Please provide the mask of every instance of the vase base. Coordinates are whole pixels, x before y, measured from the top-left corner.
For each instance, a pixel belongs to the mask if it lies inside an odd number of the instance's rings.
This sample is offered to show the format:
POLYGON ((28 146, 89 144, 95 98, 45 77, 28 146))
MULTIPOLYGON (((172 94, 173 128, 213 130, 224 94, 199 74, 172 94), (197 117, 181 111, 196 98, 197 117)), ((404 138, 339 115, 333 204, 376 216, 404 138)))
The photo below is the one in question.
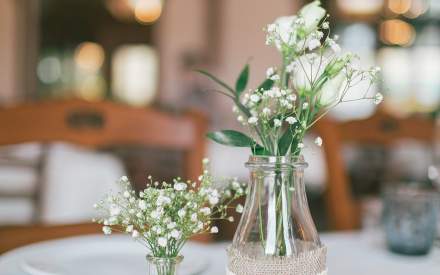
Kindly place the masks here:
POLYGON ((295 256, 277 257, 260 256, 258 255, 261 248, 261 244, 251 244, 246 247, 239 250, 232 247, 228 247, 228 263, 226 275, 265 275, 269 274, 286 275, 327 275, 326 258, 326 247, 322 246, 313 250, 302 252, 295 256))

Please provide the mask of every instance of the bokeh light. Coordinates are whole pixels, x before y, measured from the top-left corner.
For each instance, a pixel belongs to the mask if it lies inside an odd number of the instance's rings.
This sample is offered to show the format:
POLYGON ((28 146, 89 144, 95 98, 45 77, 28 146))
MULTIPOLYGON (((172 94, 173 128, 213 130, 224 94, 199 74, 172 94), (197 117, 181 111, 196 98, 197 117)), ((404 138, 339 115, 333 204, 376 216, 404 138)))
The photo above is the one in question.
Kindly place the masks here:
POLYGON ((411 6, 409 10, 403 15, 408 18, 414 19, 424 14, 428 11, 429 7, 429 5, 428 0, 412 0, 411 6))
POLYGON ((91 72, 97 72, 102 66, 104 62, 105 56, 104 50, 102 46, 96 43, 90 42, 84 42, 79 45, 75 50, 74 59, 76 64, 80 69, 91 72))
POLYGON ((337 0, 337 4, 340 9, 346 13, 350 14, 367 15, 378 13, 382 8, 384 3, 384 0, 337 0))
POLYGON ((127 46, 122 46, 116 50, 112 62, 112 92, 115 97, 120 100, 131 105, 139 106, 146 105, 153 100, 158 88, 159 68, 159 58, 157 52, 151 47, 143 45, 125 45, 127 46))
POLYGON ((135 6, 134 11, 135 17, 138 22, 147 24, 152 23, 159 19, 161 15, 162 11, 162 4, 161 0, 138 0, 135 6))
POLYGON ((39 61, 37 68, 37 74, 38 78, 42 83, 47 84, 53 84, 60 80, 61 76, 61 64, 60 59, 54 56, 48 56, 43 58, 39 61))
POLYGON ((380 37, 382 41, 386 44, 393 45, 407 46, 411 45, 414 41, 415 37, 415 30, 413 26, 401 20, 397 19, 393 19, 391 20, 387 20, 381 23, 380 28, 380 37))
POLYGON ((412 0, 388 0, 388 9, 394 13, 397 14, 403 14, 410 10, 412 2, 412 0))

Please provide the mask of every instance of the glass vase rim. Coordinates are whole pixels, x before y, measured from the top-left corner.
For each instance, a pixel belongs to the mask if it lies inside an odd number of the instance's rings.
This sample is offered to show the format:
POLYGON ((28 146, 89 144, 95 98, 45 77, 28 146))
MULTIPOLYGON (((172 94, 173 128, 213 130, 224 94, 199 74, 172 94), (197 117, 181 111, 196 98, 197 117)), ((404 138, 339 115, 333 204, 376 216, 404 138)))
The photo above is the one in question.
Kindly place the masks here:
POLYGON ((254 167, 261 166, 274 167, 279 166, 289 168, 308 168, 308 163, 304 159, 303 155, 296 156, 292 156, 286 155, 288 156, 258 155, 250 155, 248 160, 245 164, 246 167, 254 167))
POLYGON ((183 260, 184 256, 180 255, 175 256, 171 257, 165 256, 163 257, 159 256, 155 256, 151 254, 147 254, 146 259, 151 262, 152 261, 156 262, 161 261, 171 261, 177 264, 181 262, 183 260))

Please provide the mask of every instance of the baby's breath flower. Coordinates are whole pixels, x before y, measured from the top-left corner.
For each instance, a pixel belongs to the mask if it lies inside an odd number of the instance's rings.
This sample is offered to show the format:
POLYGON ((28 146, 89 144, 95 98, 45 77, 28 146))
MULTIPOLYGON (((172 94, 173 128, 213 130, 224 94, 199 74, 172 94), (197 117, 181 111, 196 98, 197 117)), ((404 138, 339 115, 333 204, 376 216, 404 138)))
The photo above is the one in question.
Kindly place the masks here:
POLYGON ((311 39, 308 43, 308 49, 311 51, 321 46, 320 40, 315 38, 313 39, 311 39))
POLYGON ((257 94, 253 94, 250 96, 250 100, 255 103, 258 103, 260 100, 260 96, 257 94))
POLYGON ((275 74, 275 69, 273 67, 269 67, 266 71, 266 77, 269 78, 274 74, 275 74))
POLYGON ((168 240, 167 239, 163 237, 159 237, 157 240, 158 245, 162 247, 167 247, 168 240))
POLYGON ((383 95, 381 93, 377 93, 374 97, 374 102, 376 105, 380 104, 383 100, 383 95))
POLYGON ((295 124, 297 121, 297 119, 291 116, 288 117, 284 120, 291 125, 295 124))
POLYGON ((258 122, 258 118, 254 116, 253 116, 249 118, 248 121, 249 124, 256 124, 258 122))
POLYGON ((270 115, 271 111, 268 107, 264 107, 266 108, 263 108, 262 113, 267 116, 270 115))
POLYGON ((104 226, 103 225, 102 230, 105 235, 109 235, 113 232, 112 231, 111 227, 107 226, 104 226))
POLYGON ((214 234, 218 233, 219 232, 218 227, 214 226, 212 228, 211 226, 210 232, 214 234))
POLYGON ((153 210, 150 215, 152 217, 150 218, 156 219, 160 217, 161 215, 161 213, 159 211, 155 210, 153 210))
POLYGON ((175 239, 177 240, 180 239, 181 235, 181 232, 179 230, 175 229, 174 229, 170 232, 170 236, 175 239))
POLYGON ((229 223, 230 222, 234 222, 234 218, 235 217, 231 216, 229 217, 228 218, 229 223))
POLYGON ((316 142, 314 143, 318 146, 322 146, 323 141, 321 137, 316 137, 314 142, 316 142))
MULTIPOLYGON (((116 216, 120 214, 121 210, 118 206, 114 205, 113 204, 110 208, 110 215, 112 216, 116 216)), ((125 192, 124 195, 125 197, 125 192)))
POLYGON ((197 213, 193 213, 191 216, 191 221, 193 222, 197 222, 198 220, 198 218, 197 213))
MULTIPOLYGON (((197 184, 177 178, 171 183, 154 181, 150 176, 146 189, 138 193, 132 190, 130 183, 118 181, 123 190, 115 195, 111 195, 96 204, 96 209, 102 211, 102 218, 95 219, 103 225, 102 229, 105 234, 111 234, 113 225, 119 231, 124 232, 145 245, 158 257, 173 257, 177 256, 184 243, 195 234, 210 232, 212 223, 216 219, 226 219, 228 205, 240 196, 242 185, 235 180, 228 181, 227 187, 220 189, 212 187, 214 179, 206 169, 197 184), (232 186, 232 182, 236 182, 237 192, 232 186), (187 185, 192 185, 195 189, 190 189, 187 185)), ((202 165, 207 166, 209 161, 204 160, 202 165)))
POLYGON ((138 231, 137 230, 133 230, 132 235, 133 238, 138 238, 140 235, 138 231))
POLYGON ((277 119, 274 119, 274 127, 281 127, 282 125, 282 124, 281 120, 277 119))
POLYGON ((243 210, 243 205, 239 204, 236 206, 236 212, 238 213, 242 213, 244 209, 243 210))
MULTIPOLYGON (((147 205, 146 201, 142 200, 140 200, 138 204, 138 205, 141 210, 145 210, 147 209, 147 205)), ((134 209, 129 209, 132 210, 134 209)))
POLYGON ((200 209, 200 212, 205 215, 210 215, 211 213, 211 209, 208 207, 204 207, 200 209))
POLYGON ((182 182, 178 182, 180 183, 175 183, 174 185, 174 189, 177 191, 182 191, 186 189, 187 188, 187 184, 182 182))
POLYGON ((184 209, 179 209, 178 211, 178 215, 181 219, 182 218, 186 215, 186 210, 184 209))

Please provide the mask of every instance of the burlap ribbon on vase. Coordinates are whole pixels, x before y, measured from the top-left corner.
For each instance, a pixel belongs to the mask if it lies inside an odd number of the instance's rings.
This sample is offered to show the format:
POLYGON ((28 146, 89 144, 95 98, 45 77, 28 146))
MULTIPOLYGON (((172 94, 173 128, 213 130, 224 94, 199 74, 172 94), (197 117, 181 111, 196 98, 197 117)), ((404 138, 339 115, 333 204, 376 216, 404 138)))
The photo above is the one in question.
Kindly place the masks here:
POLYGON ((309 251, 301 253, 295 256, 277 257, 258 256, 257 251, 262 250, 256 246, 246 249, 246 253, 232 247, 228 247, 228 259, 227 274, 230 275, 327 275, 326 258, 326 252, 327 250, 325 246, 309 251))

